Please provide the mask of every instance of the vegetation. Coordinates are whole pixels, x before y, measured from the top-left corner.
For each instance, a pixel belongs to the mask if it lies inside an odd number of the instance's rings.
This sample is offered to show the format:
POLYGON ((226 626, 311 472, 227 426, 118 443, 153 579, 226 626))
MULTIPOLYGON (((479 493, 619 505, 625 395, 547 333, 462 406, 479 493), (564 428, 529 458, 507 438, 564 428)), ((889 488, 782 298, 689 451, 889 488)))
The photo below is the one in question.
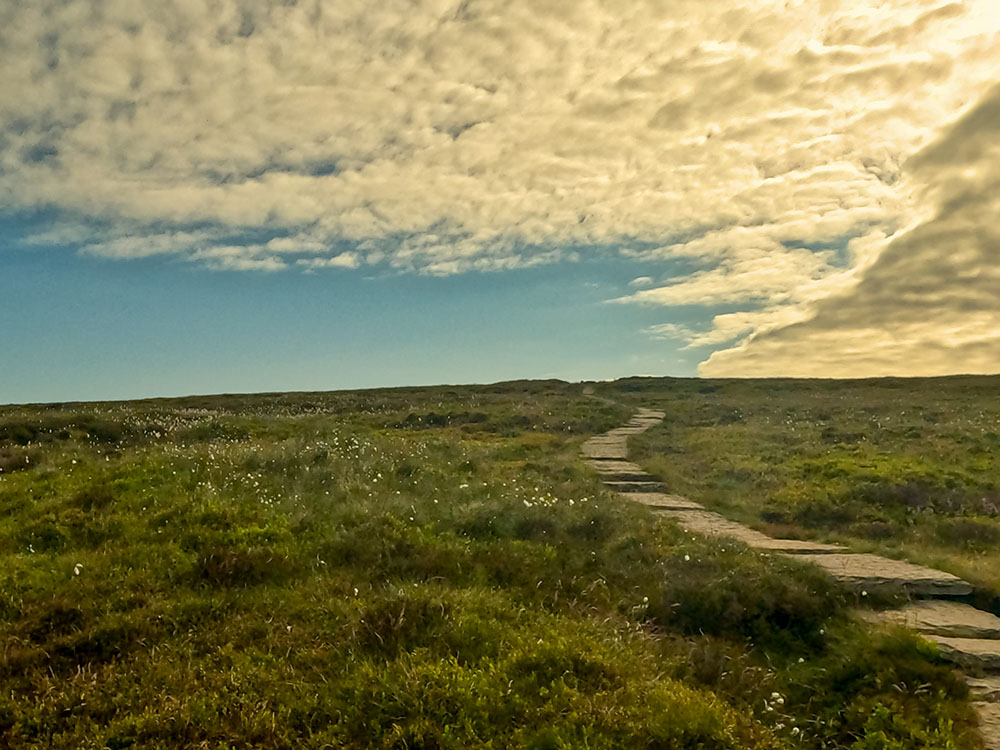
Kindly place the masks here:
POLYGON ((677 491, 771 534, 822 539, 927 564, 956 574, 981 586, 981 603, 1000 611, 995 595, 1000 591, 1000 465, 994 457, 1000 445, 1000 377, 956 377, 935 379, 848 381, 624 381, 614 386, 622 400, 658 405, 669 413, 666 422, 632 442, 636 457, 651 471, 661 476, 677 491))
POLYGON ((647 510, 612 497, 576 456, 582 438, 626 421, 635 393, 613 393, 625 404, 584 394, 604 387, 542 382, 481 387, 213 397, 123 403, 0 407, 0 746, 12 748, 884 748, 975 748, 965 688, 927 645, 899 630, 867 631, 847 615, 848 602, 819 572, 730 543, 692 538, 647 510))

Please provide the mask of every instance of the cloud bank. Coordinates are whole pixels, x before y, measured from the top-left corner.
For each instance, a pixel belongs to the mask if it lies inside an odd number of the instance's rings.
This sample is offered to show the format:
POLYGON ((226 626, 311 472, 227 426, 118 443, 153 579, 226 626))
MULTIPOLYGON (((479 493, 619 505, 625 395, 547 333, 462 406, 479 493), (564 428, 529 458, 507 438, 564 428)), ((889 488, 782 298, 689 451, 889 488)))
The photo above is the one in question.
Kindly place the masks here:
POLYGON ((11 212, 55 206, 66 219, 33 242, 82 246, 85 254, 124 259, 163 255, 222 270, 315 272, 373 266, 433 275, 516 268, 578 258, 587 253, 615 253, 650 268, 683 262, 692 272, 669 278, 639 277, 623 303, 728 308, 702 329, 666 325, 652 334, 682 339, 690 348, 727 346, 702 364, 703 375, 780 374, 827 375, 1000 370, 997 328, 995 212, 997 93, 991 88, 1000 69, 1000 11, 993 0, 735 0, 721 4, 694 0, 256 0, 166 0, 154 4, 118 0, 37 0, 0 7, 0 55, 4 70, 0 116, 0 201, 11 212))

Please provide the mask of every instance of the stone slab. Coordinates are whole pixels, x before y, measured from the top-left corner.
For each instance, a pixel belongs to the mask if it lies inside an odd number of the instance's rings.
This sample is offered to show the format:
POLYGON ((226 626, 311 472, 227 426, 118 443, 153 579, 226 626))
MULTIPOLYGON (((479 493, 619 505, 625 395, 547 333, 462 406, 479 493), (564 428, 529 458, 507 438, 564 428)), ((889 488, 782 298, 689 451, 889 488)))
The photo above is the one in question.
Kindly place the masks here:
POLYGON ((619 460, 590 460, 586 462, 593 468, 599 472, 603 473, 624 472, 641 472, 644 470, 638 465, 629 461, 619 460))
POLYGON ((663 483, 658 477, 644 472, 608 472, 603 475, 602 479, 607 483, 614 482, 650 484, 654 484, 659 485, 662 489, 663 483))
POLYGON ((906 562, 891 559, 871 554, 839 554, 801 555, 800 559, 807 560, 823 568, 840 583, 855 590, 869 591, 890 589, 904 591, 917 596, 963 596, 972 593, 973 588, 970 584, 951 574, 906 562))
POLYGON ((686 498, 680 496, 667 493, 655 492, 648 493, 642 492, 632 492, 630 493, 625 493, 629 500, 655 508, 667 510, 705 510, 703 506, 686 498))
POLYGON ((583 455, 589 458, 604 459, 623 460, 627 458, 627 449, 624 444, 592 443, 588 442, 584 443, 581 449, 583 455))
POLYGON ((708 536, 723 537, 731 537, 748 544, 753 542, 760 543, 771 540, 762 533, 728 519, 716 513, 709 511, 683 511, 671 511, 666 514, 675 520, 685 530, 708 536))
POLYGON ((618 492, 626 493, 635 492, 662 492, 666 490, 666 486, 654 477, 653 481, 609 481, 605 480, 604 483, 608 488, 618 492))
POLYGON ((898 609, 877 613, 880 620, 903 625, 923 633, 952 637, 965 638, 1000 639, 1000 619, 992 614, 958 602, 938 601, 918 601, 898 609))
POLYGON ((989 676, 987 677, 966 677, 966 681, 970 689, 970 693, 974 700, 985 702, 1000 703, 1000 676, 989 676))
POLYGON ((627 439, 622 436, 614 436, 601 435, 590 438, 584 442, 584 445, 592 444, 605 444, 624 445, 627 443, 627 439))
POLYGON ((845 552, 846 548, 842 546, 807 540, 786 539, 765 537, 765 539, 749 544, 756 549, 784 553, 789 555, 838 554, 845 552))
POLYGON ((933 635, 927 635, 927 638, 937 644, 943 656, 947 659, 962 667, 988 671, 1000 670, 1000 641, 989 639, 959 638, 933 635))
POLYGON ((639 421, 652 421, 657 422, 662 421, 665 415, 663 411, 658 411, 645 408, 640 408, 633 416, 630 420, 639 421))
POLYGON ((973 706, 979 720, 979 727, 983 740, 984 750, 1000 750, 1000 703, 976 702, 973 706))

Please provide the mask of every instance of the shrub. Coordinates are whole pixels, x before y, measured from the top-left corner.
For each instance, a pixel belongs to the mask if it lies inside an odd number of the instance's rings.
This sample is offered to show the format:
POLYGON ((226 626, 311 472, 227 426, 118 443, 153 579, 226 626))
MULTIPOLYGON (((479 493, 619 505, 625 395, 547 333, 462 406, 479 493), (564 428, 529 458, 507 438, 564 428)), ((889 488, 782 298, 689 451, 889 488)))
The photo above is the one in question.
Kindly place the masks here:
POLYGON ((664 590, 657 600, 650 603, 649 614, 657 625, 689 635, 711 635, 739 641, 745 640, 784 651, 803 645, 816 647, 822 640, 820 631, 843 607, 843 596, 828 577, 816 568, 768 558, 741 549, 695 559, 673 558, 664 590))
POLYGON ((38 464, 40 455, 37 451, 25 450, 17 447, 9 446, 0 447, 0 474, 8 474, 19 471, 24 471, 29 469, 38 464))
POLYGON ((96 482, 88 485, 76 493, 72 501, 74 505, 86 512, 91 512, 97 510, 104 510, 114 502, 115 498, 115 493, 111 486, 105 482, 96 482))
POLYGON ((220 587, 248 587, 267 582, 281 582, 288 579, 294 573, 294 566, 289 558, 269 547, 242 547, 226 544, 217 544, 202 551, 198 557, 192 573, 194 581, 220 587))
POLYGON ((972 519, 942 519, 937 525, 936 531, 939 539, 946 544, 975 550, 992 548, 1000 544, 1000 529, 995 525, 972 519))

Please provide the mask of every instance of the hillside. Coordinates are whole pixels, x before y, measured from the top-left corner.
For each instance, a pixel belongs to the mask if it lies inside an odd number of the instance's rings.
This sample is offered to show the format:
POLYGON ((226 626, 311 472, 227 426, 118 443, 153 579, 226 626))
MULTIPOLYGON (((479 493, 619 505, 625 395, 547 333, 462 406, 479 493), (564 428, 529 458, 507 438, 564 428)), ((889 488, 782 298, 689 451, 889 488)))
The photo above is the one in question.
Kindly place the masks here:
MULTIPOLYGON (((886 399, 886 383, 837 384, 638 380, 584 385, 555 381, 357 392, 204 397, 119 403, 0 407, 0 743, 10 748, 880 748, 977 747, 966 689, 930 646, 903 630, 871 629, 848 614, 853 602, 818 571, 734 544, 697 538, 606 491, 577 455, 582 439, 625 422, 640 401, 668 412, 663 426, 636 440, 637 455, 704 502, 724 502, 757 522, 874 544, 890 541, 810 522, 785 500, 781 484, 814 441, 797 437, 810 425, 842 436, 854 429, 860 449, 895 456, 883 473, 912 465, 908 454, 929 442, 942 452, 961 434, 977 439, 949 450, 959 466, 975 465, 992 413, 988 395, 995 381, 901 382, 886 399), (941 415, 910 443, 892 440, 873 427, 880 408, 892 413, 909 399, 941 415), (774 470, 767 482, 744 465, 757 452, 774 470), (871 418, 846 424, 847 412, 871 418)), ((926 511, 928 527, 958 518, 988 527, 996 521, 959 503, 926 511)), ((987 467, 974 493, 993 481, 987 467)), ((956 498, 973 495, 956 479, 956 498)))

